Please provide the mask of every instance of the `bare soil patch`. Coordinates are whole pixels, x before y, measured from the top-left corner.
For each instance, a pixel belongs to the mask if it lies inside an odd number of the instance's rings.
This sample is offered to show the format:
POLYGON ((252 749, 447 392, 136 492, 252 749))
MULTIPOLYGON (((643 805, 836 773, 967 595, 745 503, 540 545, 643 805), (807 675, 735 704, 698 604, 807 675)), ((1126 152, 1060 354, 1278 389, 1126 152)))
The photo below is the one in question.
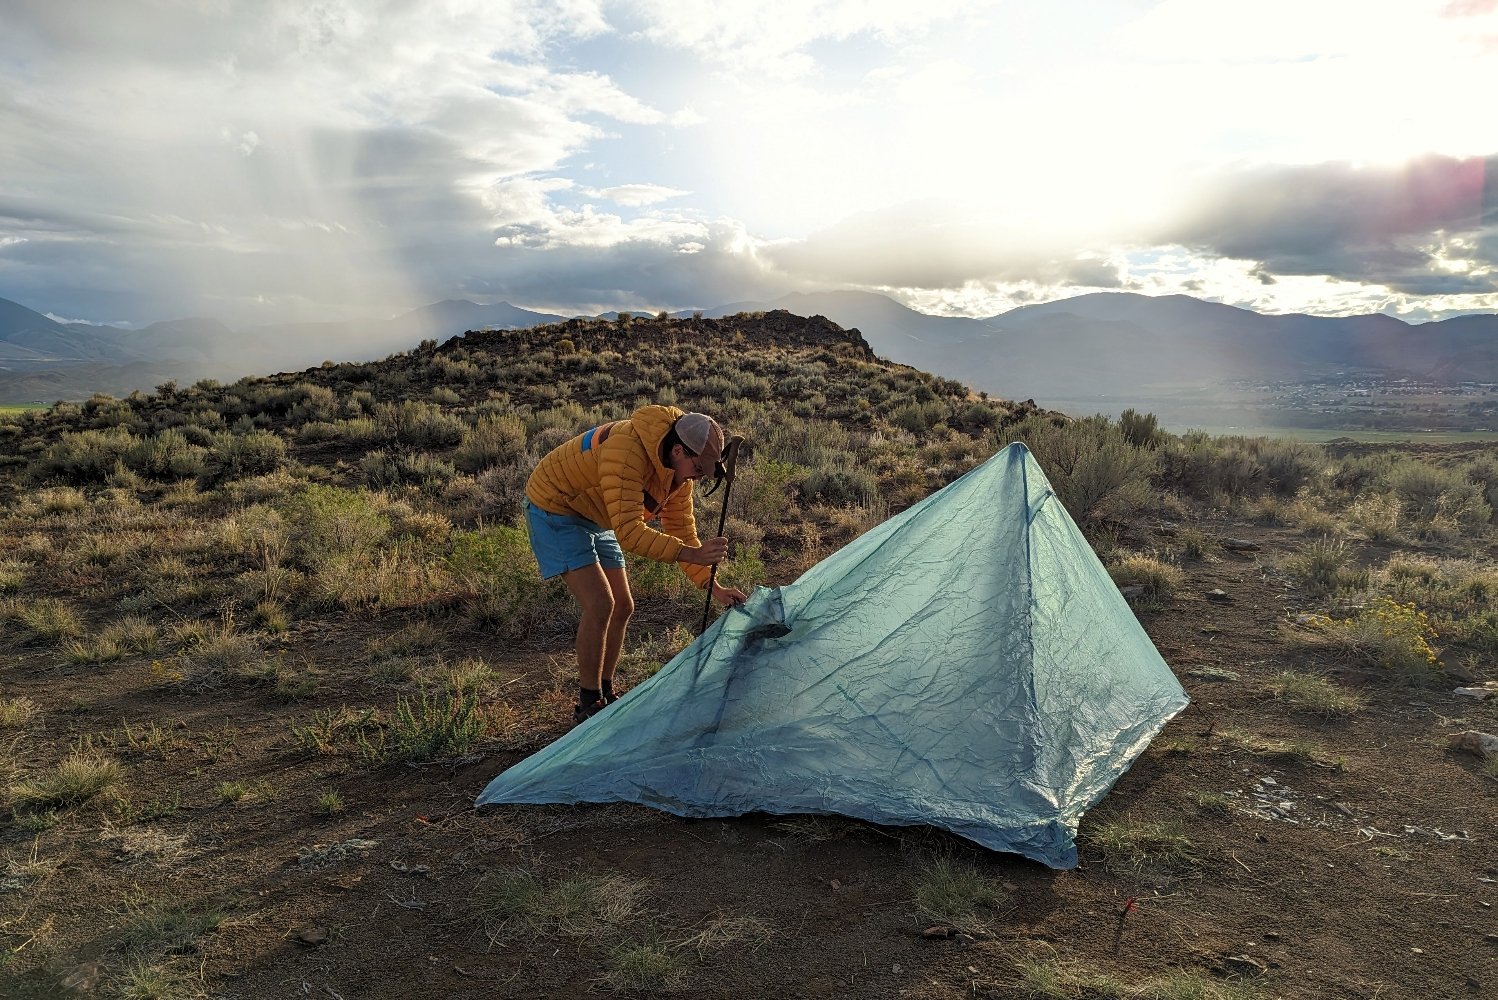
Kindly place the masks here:
MULTIPOLYGON (((1062 873, 925 828, 883 828, 835 817, 758 816, 693 822, 636 806, 471 808, 472 800, 493 775, 563 733, 570 718, 554 675, 567 643, 504 649, 474 630, 445 633, 445 659, 480 656, 500 674, 503 700, 522 713, 506 740, 452 761, 368 766, 349 754, 316 754, 295 736, 321 713, 391 700, 370 684, 368 639, 401 628, 395 615, 357 625, 305 622, 286 644, 320 676, 315 693, 298 702, 242 685, 201 693, 162 683, 146 656, 83 666, 13 642, 0 659, 0 695, 34 701, 42 721, 0 731, 19 759, 57 760, 81 739, 125 765, 121 795, 14 816, 0 832, 0 938, 10 957, 0 977, 8 996, 109 995, 133 961, 147 960, 181 977, 152 995, 382 997, 559 996, 596 992, 748 997, 1134 996, 1175 969, 1260 997, 1460 997, 1498 994, 1498 785, 1476 758, 1446 750, 1448 733, 1498 730, 1498 705, 1452 695, 1457 682, 1411 687, 1308 642, 1295 619, 1303 604, 1272 565, 1306 541, 1287 530, 1207 518, 1193 527, 1263 546, 1186 563, 1186 586, 1163 606, 1138 613, 1193 700, 1083 824, 1082 866, 1062 873), (1295 710, 1272 692, 1284 670, 1321 674, 1363 696, 1365 709, 1333 720, 1295 710), (958 919, 939 919, 918 903, 922 875, 943 858, 998 894, 958 919), (593 877, 583 906, 544 918, 513 904, 517 871, 540 893, 593 877), (1136 992, 1046 992, 1023 976, 1027 964, 1113 979, 1136 992), (1171 830, 1179 852, 1142 839, 1133 854, 1108 837, 1171 830), (609 894, 629 885, 618 920, 599 919, 609 894)), ((1498 677, 1486 662, 1476 680, 1498 677)))

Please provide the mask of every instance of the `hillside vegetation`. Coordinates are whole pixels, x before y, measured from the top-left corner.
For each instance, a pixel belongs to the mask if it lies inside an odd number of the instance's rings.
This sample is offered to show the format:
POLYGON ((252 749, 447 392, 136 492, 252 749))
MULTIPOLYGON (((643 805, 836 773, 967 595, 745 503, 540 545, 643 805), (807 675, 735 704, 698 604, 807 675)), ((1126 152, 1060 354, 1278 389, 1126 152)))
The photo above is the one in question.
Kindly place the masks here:
MULTIPOLYGON (((1077 418, 971 393, 962 384, 876 358, 858 333, 775 311, 713 319, 576 320, 522 331, 476 332, 367 364, 344 364, 0 414, 0 992, 7 996, 564 995, 589 989, 747 996, 1215 997, 1453 995, 1498 984, 1489 891, 1498 875, 1498 768, 1445 747, 1450 731, 1498 731, 1498 708, 1450 691, 1498 675, 1494 515, 1498 470, 1493 451, 1455 446, 1415 454, 1392 448, 1164 433, 1149 414, 1077 418), (541 454, 585 429, 652 401, 712 412, 747 443, 729 507, 727 583, 777 586, 1018 439, 1028 445, 1195 701, 1083 825, 1082 869, 1059 874, 927 829, 890 830, 830 817, 760 817, 696 824, 637 807, 470 809, 492 774, 563 733, 570 721, 574 609, 560 585, 539 582, 518 516, 525 478, 541 454)), ((691 640, 703 605, 676 568, 632 560, 637 608, 621 679, 637 685, 691 640)), ((718 496, 701 506, 699 524, 716 523, 718 496)))

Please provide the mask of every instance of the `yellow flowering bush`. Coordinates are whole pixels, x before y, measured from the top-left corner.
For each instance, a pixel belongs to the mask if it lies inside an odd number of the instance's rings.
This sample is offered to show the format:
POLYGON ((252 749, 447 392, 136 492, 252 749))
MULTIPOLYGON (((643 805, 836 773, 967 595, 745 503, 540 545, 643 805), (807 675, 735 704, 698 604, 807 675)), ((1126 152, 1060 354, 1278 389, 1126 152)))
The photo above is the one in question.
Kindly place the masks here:
POLYGON ((1327 616, 1313 616, 1309 624, 1325 633, 1365 661, 1381 668, 1416 675, 1441 672, 1442 668, 1432 643, 1436 637, 1427 615, 1412 603, 1400 603, 1386 597, 1379 597, 1351 618, 1338 619, 1327 616))

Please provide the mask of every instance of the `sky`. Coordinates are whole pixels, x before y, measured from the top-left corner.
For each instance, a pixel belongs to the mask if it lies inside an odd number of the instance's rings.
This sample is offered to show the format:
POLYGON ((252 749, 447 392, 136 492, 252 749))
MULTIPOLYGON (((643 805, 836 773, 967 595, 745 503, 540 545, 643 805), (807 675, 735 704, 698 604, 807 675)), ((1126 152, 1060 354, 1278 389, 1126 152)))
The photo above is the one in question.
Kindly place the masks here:
POLYGON ((236 324, 385 317, 450 297, 564 313, 703 308, 806 290, 877 291, 923 312, 979 317, 1091 291, 1181 293, 1270 313, 1391 314, 1415 323, 1498 308, 1498 77, 1498 0, 922 0, 137 0, 0 0, 0 296, 61 319, 133 325, 194 315, 236 324))

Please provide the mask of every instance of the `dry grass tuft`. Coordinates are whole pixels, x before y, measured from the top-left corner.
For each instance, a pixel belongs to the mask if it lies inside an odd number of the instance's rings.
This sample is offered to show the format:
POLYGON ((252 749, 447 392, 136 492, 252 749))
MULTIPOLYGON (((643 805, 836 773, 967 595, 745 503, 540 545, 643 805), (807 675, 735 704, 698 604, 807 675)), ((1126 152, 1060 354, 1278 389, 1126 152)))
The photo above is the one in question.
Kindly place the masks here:
POLYGON ((1293 709, 1327 719, 1342 718, 1355 714, 1367 706, 1362 697, 1321 676, 1297 671, 1282 671, 1270 683, 1271 692, 1293 709))
POLYGON ((75 805, 89 800, 106 790, 115 787, 123 781, 124 771, 118 761, 92 751, 78 750, 70 754, 50 773, 14 784, 10 789, 11 798, 18 805, 34 808, 75 805))

